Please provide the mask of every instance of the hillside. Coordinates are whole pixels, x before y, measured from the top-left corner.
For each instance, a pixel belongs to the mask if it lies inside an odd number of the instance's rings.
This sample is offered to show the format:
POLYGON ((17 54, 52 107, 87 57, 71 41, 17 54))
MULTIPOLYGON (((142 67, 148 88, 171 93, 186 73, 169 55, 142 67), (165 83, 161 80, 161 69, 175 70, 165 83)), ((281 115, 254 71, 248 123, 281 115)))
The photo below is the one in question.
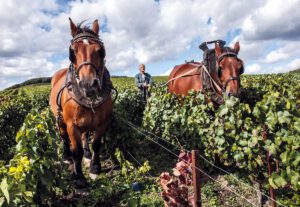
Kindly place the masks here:
MULTIPOLYGON (((16 84, 5 89, 3 90, 15 89, 23 86, 37 84, 37 85, 42 84, 50 84, 51 80, 51 77, 39 77, 41 78, 36 78, 30 79, 18 84, 16 84)), ((154 76, 154 80, 156 80, 156 82, 166 82, 167 80, 167 76, 154 76)), ((111 76, 111 77, 113 81, 119 79, 132 79, 134 82, 134 79, 130 77, 124 76, 111 76)), ((287 73, 300 73, 300 68, 289 72, 287 73)))
MULTIPOLYGON (((39 77, 41 78, 36 78, 30 79, 18 84, 16 84, 5 89, 4 90, 16 89, 24 86, 33 85, 37 86, 40 85, 46 85, 51 83, 51 77, 39 77)), ((117 84, 115 85, 119 85, 119 82, 123 82, 121 81, 122 79, 127 80, 131 80, 133 84, 134 83, 134 79, 133 77, 121 76, 111 76, 112 82, 117 84)), ((160 82, 168 80, 166 76, 154 76, 153 78, 155 82, 160 82)), ((125 80, 124 84, 126 82, 125 80)))
POLYGON ((289 72, 292 73, 300 73, 300 68, 292 71, 289 72))

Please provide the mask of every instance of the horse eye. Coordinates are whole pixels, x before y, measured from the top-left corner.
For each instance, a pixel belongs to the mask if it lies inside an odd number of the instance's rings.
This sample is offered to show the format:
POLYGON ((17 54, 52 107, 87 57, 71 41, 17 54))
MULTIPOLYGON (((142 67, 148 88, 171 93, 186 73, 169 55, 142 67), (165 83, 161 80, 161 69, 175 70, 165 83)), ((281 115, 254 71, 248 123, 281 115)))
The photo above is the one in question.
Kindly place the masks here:
POLYGON ((103 48, 99 48, 97 51, 97 55, 98 54, 100 58, 104 58, 105 56, 105 50, 103 48))

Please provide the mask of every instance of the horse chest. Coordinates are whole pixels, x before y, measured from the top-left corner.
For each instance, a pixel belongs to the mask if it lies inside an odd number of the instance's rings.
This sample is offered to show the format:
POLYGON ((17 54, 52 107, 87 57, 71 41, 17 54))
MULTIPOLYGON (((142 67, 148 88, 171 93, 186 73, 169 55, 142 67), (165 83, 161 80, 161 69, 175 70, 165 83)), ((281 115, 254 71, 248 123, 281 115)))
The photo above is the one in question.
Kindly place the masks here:
POLYGON ((102 105, 101 106, 94 109, 95 114, 91 109, 89 109, 81 106, 71 99, 69 99, 64 106, 63 115, 64 122, 65 122, 67 126, 72 125, 74 125, 80 129, 80 131, 86 131, 95 130, 102 126, 102 125, 106 123, 109 118, 111 110, 105 110, 104 112, 102 105))
POLYGON ((75 125, 76 125, 81 128, 94 128, 95 120, 94 114, 93 113, 86 110, 80 110, 80 111, 76 113, 74 117, 74 121, 75 125))

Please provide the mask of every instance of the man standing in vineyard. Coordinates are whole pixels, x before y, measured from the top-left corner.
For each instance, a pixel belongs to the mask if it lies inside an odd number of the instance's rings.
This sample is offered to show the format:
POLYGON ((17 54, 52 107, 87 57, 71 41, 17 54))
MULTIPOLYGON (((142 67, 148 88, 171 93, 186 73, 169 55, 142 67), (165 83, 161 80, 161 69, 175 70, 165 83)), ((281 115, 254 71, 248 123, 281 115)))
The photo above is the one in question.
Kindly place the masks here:
POLYGON ((145 72, 145 66, 144 64, 140 64, 139 67, 139 71, 140 71, 135 77, 135 82, 137 86, 140 90, 142 99, 144 101, 148 100, 147 99, 150 95, 148 91, 148 88, 153 82, 150 74, 146 73, 145 72))

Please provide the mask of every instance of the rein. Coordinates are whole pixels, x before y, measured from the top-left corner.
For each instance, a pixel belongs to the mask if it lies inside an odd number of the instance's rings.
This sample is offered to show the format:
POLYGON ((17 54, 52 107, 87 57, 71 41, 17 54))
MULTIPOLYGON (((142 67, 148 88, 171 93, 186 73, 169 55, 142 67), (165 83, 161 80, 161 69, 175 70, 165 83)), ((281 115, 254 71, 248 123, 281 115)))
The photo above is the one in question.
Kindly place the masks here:
POLYGON ((161 86, 162 87, 168 84, 172 81, 185 76, 199 69, 201 65, 199 66, 198 66, 190 71, 187 72, 179 76, 173 78, 169 80, 165 83, 159 86, 161 86))
MULTIPOLYGON (((219 91, 223 91, 223 90, 218 84, 212 77, 209 72, 205 66, 206 65, 201 65, 203 64, 199 65, 194 64, 192 65, 198 66, 193 69, 179 76, 175 77, 171 79, 165 83, 161 85, 160 86, 162 87, 170 83, 170 82, 182 77, 183 77, 199 69, 203 69, 208 75, 212 81, 212 82, 219 91)), ((189 64, 191 64, 190 62, 189 64)))

